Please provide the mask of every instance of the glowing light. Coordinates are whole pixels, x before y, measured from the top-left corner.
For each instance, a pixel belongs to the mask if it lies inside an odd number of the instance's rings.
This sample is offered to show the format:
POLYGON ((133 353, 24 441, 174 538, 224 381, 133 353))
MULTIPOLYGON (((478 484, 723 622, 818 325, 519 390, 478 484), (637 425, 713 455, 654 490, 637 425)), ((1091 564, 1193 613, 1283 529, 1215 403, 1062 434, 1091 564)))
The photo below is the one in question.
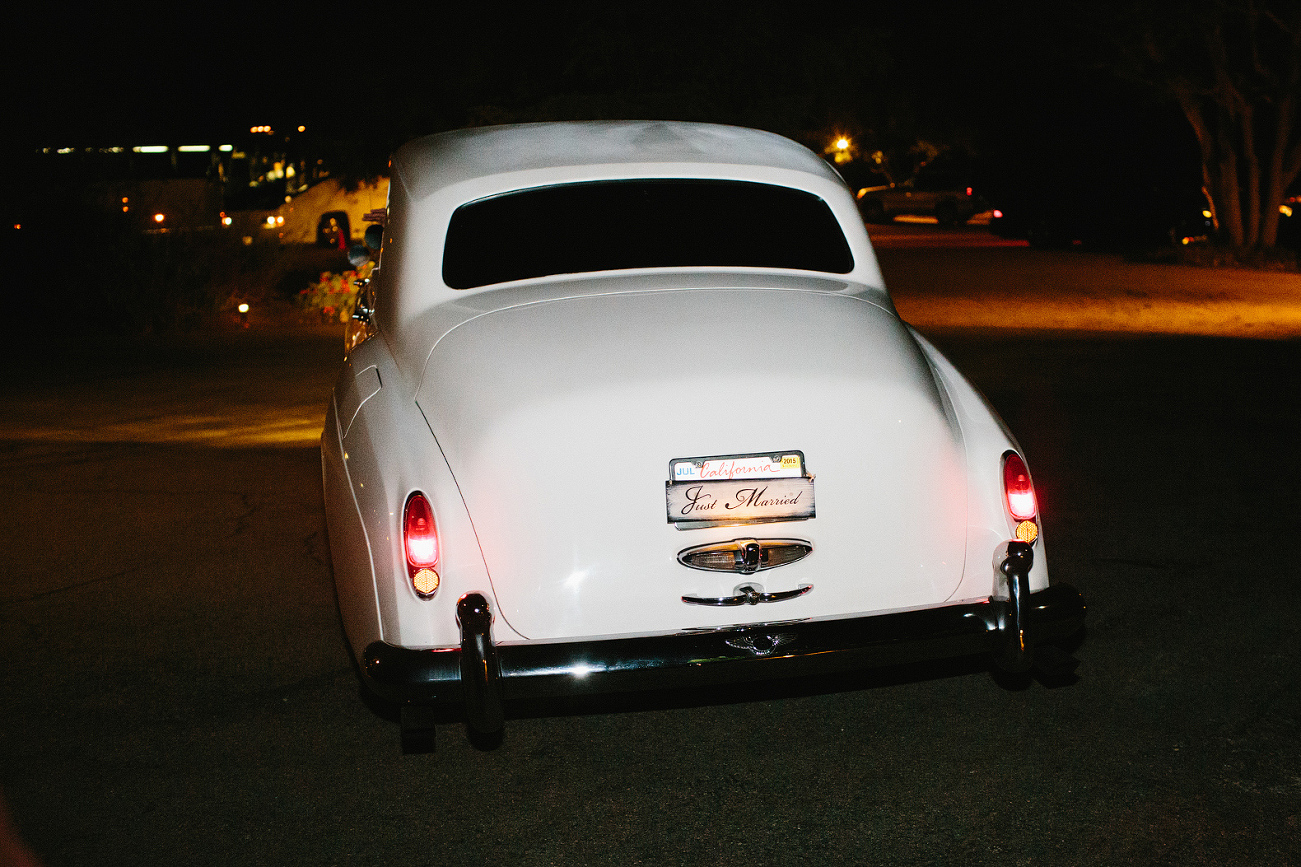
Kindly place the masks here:
POLYGON ((208 152, 212 149, 209 145, 183 145, 178 147, 178 151, 185 153, 208 152))
POLYGON ((1014 452, 1009 452, 1005 457, 1003 470, 1005 498, 1008 510, 1012 517, 1019 521, 1028 521, 1036 516, 1037 509, 1033 487, 1025 464, 1022 458, 1014 452))
POLYGON ((437 550, 436 540, 431 536, 425 536, 409 536, 407 542, 409 558, 421 562, 429 562, 435 559, 437 550))
POLYGON ((408 562, 414 567, 432 567, 438 561, 438 543, 431 506, 423 494, 417 492, 409 498, 406 509, 404 537, 408 562))
POLYGON ((830 154, 836 164, 843 164, 851 161, 858 155, 851 137, 844 135, 836 135, 823 150, 824 155, 830 154))
POLYGON ((1285 216, 1289 217, 1293 216, 1293 209, 1290 205, 1282 204, 1279 209, 1281 214, 1285 216))
POLYGON ((156 213, 152 216, 155 223, 162 223, 165 219, 165 215, 162 213, 156 213))
POLYGON ((248 313, 250 308, 248 303, 240 303, 237 308, 239 313, 244 314, 248 313))
POLYGON ((156 145, 154 146, 137 146, 132 148, 133 152, 145 154, 166 153, 169 151, 169 147, 162 145, 156 145))
POLYGON ((1016 538, 1023 542, 1030 543, 1034 542, 1039 533, 1038 525, 1033 521, 1023 521, 1018 524, 1015 532, 1016 538))

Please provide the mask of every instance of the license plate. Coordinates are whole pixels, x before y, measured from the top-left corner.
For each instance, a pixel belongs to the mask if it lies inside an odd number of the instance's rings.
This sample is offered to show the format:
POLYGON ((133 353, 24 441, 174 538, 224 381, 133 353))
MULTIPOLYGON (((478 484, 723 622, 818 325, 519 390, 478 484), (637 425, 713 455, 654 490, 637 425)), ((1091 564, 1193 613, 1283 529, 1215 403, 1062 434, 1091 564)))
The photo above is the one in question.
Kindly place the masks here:
POLYGON ((802 451, 792 450, 762 454, 747 454, 675 459, 670 462, 670 480, 675 483, 713 481, 759 479, 791 478, 806 476, 802 451))
POLYGON ((802 451, 676 459, 670 463, 670 481, 666 483, 667 520, 682 529, 697 527, 815 518, 814 478, 806 473, 802 451))

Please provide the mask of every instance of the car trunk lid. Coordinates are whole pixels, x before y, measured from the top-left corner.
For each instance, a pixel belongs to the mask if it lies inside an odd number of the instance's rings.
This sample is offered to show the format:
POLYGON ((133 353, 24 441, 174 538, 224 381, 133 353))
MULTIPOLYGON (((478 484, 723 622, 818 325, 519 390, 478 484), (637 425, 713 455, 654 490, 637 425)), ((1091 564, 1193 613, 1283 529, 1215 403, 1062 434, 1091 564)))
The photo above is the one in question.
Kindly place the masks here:
POLYGON ((796 289, 715 288, 576 295, 483 313, 446 332, 431 351, 417 399, 461 489, 490 575, 499 615, 530 640, 654 632, 914 607, 942 602, 952 594, 963 574, 967 478, 957 432, 917 344, 894 314, 852 295, 796 289), (669 522, 665 490, 673 459, 802 452, 816 505, 814 518, 735 526, 677 525, 669 522), (677 559, 684 549, 750 537, 808 542, 813 551, 795 563, 751 575, 687 567, 677 559), (746 580, 775 595, 811 583, 813 591, 771 604, 735 608, 685 604, 682 597, 729 597, 746 580))

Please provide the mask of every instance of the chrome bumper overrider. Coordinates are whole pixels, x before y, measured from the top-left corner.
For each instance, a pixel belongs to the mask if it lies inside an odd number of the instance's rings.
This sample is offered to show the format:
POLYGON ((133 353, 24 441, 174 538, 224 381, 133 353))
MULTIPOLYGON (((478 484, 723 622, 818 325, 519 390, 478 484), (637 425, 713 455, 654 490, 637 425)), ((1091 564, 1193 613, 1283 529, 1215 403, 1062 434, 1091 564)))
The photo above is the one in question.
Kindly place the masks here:
POLYGON ((417 650, 375 642, 364 651, 361 670, 370 688, 385 698, 418 705, 463 705, 472 728, 489 733, 502 728, 504 700, 654 689, 773 679, 990 653, 1002 669, 1022 672, 1031 666, 1034 645, 1068 637, 1083 625, 1086 605, 1080 592, 1062 583, 1034 593, 1028 592, 1028 574, 1033 557, 1030 545, 1012 541, 1002 568, 1008 579, 1009 598, 858 617, 800 620, 637 637, 565 642, 492 644, 490 635, 491 611, 482 594, 470 593, 457 604, 462 636, 461 648, 417 650))

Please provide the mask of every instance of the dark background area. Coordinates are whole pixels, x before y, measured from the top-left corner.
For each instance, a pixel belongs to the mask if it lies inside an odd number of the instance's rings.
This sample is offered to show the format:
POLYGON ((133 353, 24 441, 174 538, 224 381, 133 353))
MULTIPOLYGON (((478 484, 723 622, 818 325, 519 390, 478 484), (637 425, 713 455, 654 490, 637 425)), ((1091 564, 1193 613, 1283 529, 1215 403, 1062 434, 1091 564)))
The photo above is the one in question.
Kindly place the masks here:
POLYGON ((361 174, 381 172, 389 150, 415 135, 472 125, 551 119, 663 118, 733 123, 772 130, 817 145, 834 133, 850 133, 866 148, 904 149, 918 140, 971 149, 993 165, 1092 160, 1124 173, 1132 162, 1197 174, 1193 137, 1176 110, 1097 68, 1108 24, 1094 4, 847 4, 814 11, 780 3, 631 6, 581 2, 449 12, 437 6, 321 4, 305 8, 226 3, 197 14, 193 8, 149 3, 64 13, 33 9, 19 14, 13 63, 21 82, 12 97, 19 123, 11 144, 23 148, 226 135, 263 123, 286 130, 304 124, 313 143, 344 170, 361 174))
MULTIPOLYGON (((839 167, 853 188, 909 179, 921 164, 957 166, 953 178, 991 204, 1015 200, 1020 210, 1055 216, 1068 198, 1082 228, 1110 230, 1126 242, 1152 235, 1168 244, 1169 205, 1200 215, 1201 172, 1194 135, 1172 101, 1124 78, 1105 62, 1118 17, 1107 4, 860 3, 815 10, 767 0, 749 4, 658 4, 653 7, 587 2, 447 11, 441 4, 224 4, 203 9, 157 3, 91 7, 68 13, 33 7, 16 14, 11 48, 13 129, 3 143, 0 225, 21 256, 15 277, 48 288, 28 304, 34 314, 59 317, 68 332, 105 331, 138 335, 189 329, 228 312, 235 293, 256 302, 289 303, 307 283, 277 252, 239 246, 248 232, 141 234, 146 212, 110 213, 98 184, 108 171, 140 177, 188 176, 185 161, 207 163, 209 155, 177 154, 178 144, 229 144, 257 160, 286 159, 316 178, 327 175, 350 185, 383 174, 392 149, 419 135, 474 125, 576 119, 674 119, 729 123, 775 131, 825 154, 837 136, 849 136, 857 158, 839 167), (142 144, 169 144, 171 156, 132 154, 142 144), (1122 228, 1118 214, 1150 226, 1122 228)), ((251 226, 286 199, 285 183, 251 183, 248 168, 220 177, 220 212, 245 212, 251 226)), ((346 268, 343 258, 302 273, 346 268)))

